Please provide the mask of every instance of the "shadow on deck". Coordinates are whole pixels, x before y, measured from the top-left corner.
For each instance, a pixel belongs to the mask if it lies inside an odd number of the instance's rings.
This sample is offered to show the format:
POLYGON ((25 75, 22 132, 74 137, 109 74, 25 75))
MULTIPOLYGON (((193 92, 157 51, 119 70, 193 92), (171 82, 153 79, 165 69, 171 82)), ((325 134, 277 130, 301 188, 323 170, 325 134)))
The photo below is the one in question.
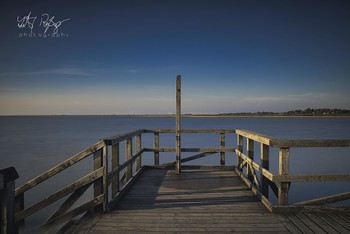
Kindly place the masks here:
POLYGON ((207 232, 214 233, 233 232, 256 233, 346 233, 350 232, 349 216, 345 214, 340 214, 291 213, 277 214, 269 212, 235 172, 231 171, 198 169, 194 170, 188 169, 179 174, 172 170, 149 167, 110 212, 84 220, 66 233, 178 233, 207 232))

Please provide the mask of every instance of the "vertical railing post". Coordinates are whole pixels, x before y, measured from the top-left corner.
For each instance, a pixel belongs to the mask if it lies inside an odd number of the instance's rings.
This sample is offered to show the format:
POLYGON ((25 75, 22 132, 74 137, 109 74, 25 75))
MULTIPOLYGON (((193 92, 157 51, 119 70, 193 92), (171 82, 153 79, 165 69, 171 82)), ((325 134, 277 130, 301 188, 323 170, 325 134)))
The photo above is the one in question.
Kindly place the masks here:
MULTIPOLYGON (((261 157, 260 166, 263 168, 267 170, 269 170, 269 146, 262 143, 261 142, 261 147, 260 154, 261 152, 260 159, 261 157)), ((266 197, 268 198, 268 190, 269 192, 268 181, 269 181, 261 172, 260 180, 261 186, 260 184, 261 189, 261 193, 266 197)))
POLYGON ((107 211, 108 207, 108 175, 107 177, 108 169, 108 158, 107 145, 105 145, 102 149, 102 154, 103 170, 103 183, 102 187, 103 193, 103 211, 107 211))
MULTIPOLYGON (((93 155, 94 170, 96 170, 102 167, 103 167, 103 154, 102 149, 95 151, 93 155)), ((104 181, 103 183, 103 178, 98 178, 94 183, 94 196, 95 198, 102 194, 103 194, 103 187, 104 181)), ((103 205, 101 205, 95 207, 95 211, 100 211, 103 209, 103 205)))
MULTIPOLYGON (((282 148, 282 146, 279 150, 279 175, 288 175, 289 173, 289 148, 282 148)), ((287 182, 279 182, 278 191, 278 205, 280 206, 284 206, 288 205, 288 197, 289 183, 287 182)))
POLYGON ((181 76, 179 75, 177 75, 176 80, 176 172, 179 173, 181 172, 181 76))
POLYGON ((160 133, 156 132, 154 134, 154 151, 155 149, 154 154, 154 165, 159 165, 159 150, 158 152, 159 148, 159 134, 160 133))
MULTIPOLYGON (((225 147, 225 133, 220 133, 220 148, 222 151, 225 147)), ((225 164, 225 152, 221 151, 223 152, 220 152, 220 165, 224 166, 225 164)))
MULTIPOLYGON (((254 160, 254 140, 247 138, 247 154, 250 159, 254 160)), ((247 165, 246 171, 248 179, 252 181, 254 180, 253 172, 252 171, 249 165, 247 165)))
MULTIPOLYGON (((142 149, 142 145, 141 134, 138 134, 136 137, 136 153, 139 153, 142 149)), ((142 163, 142 159, 141 154, 136 160, 136 171, 138 171, 141 167, 142 163)))
MULTIPOLYGON (((132 138, 130 138, 126 140, 126 160, 130 159, 132 156, 132 138)), ((126 168, 126 181, 129 181, 132 177, 133 172, 132 171, 132 163, 130 163, 126 168)))
POLYGON ((0 233, 18 233, 18 227, 15 222, 15 180, 19 177, 17 172, 14 167, 10 167, 0 171, 0 214, 1 220, 0 233))
MULTIPOLYGON (((111 160, 112 170, 116 169, 120 164, 119 157, 120 159, 119 143, 117 143, 112 145, 111 160)), ((112 178, 112 197, 114 197, 120 190, 120 172, 117 172, 112 178)))
MULTIPOLYGON (((237 148, 240 153, 243 153, 243 136, 239 135, 237 135, 237 148)), ((241 165, 243 160, 242 159, 238 154, 237 157, 237 161, 236 159, 237 167, 239 170, 243 170, 242 169, 241 165)))
MULTIPOLYGON (((15 213, 18 213, 24 210, 24 193, 22 193, 18 195, 15 198, 15 213)), ((17 224, 19 229, 23 228, 25 224, 25 219, 20 220, 17 224)))

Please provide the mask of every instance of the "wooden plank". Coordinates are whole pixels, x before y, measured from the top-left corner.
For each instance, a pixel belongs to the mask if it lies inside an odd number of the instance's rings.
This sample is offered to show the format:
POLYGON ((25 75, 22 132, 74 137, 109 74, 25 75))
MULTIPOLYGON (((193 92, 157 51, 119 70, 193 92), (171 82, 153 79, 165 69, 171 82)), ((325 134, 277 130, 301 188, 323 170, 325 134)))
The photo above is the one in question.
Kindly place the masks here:
POLYGON ((322 140, 285 140, 279 139, 261 134, 246 130, 236 129, 236 134, 241 135, 245 137, 264 144, 274 147, 286 148, 295 147, 350 147, 350 140, 348 139, 336 140, 330 140, 326 139, 322 140))
POLYGON ((144 129, 141 129, 131 132, 119 135, 106 138, 103 140, 106 144, 107 145, 113 145, 134 137, 140 134, 145 133, 145 131, 144 129))
POLYGON ((273 176, 273 181, 276 182, 318 182, 337 181, 350 181, 350 175, 348 174, 326 175, 328 174, 307 174, 303 175, 279 175, 273 176))
POLYGON ((256 232, 260 231, 282 233, 288 233, 288 230, 282 222, 267 210, 263 206, 250 190, 245 187, 239 177, 231 171, 209 170, 191 170, 183 168, 182 173, 178 174, 174 171, 165 170, 149 167, 143 174, 117 205, 115 210, 101 217, 91 230, 91 232, 146 232, 191 232, 195 231, 208 232, 235 232, 256 232))
POLYGON ((136 160, 136 171, 140 169, 142 165, 142 156, 141 158, 142 150, 142 141, 141 134, 140 134, 136 136, 136 141, 135 139, 136 143, 135 142, 136 146, 136 153, 140 153, 140 157, 137 157, 136 160))
POLYGON ((215 153, 224 152, 235 152, 235 149, 233 148, 222 148, 224 149, 216 148, 182 148, 181 152, 211 152, 215 153))
POLYGON ((302 213, 311 212, 309 213, 321 212, 325 213, 330 212, 340 212, 338 213, 345 212, 350 212, 350 206, 346 205, 342 206, 341 205, 327 206, 301 206, 290 205, 286 206, 274 206, 273 208, 273 212, 278 213, 287 212, 302 213))
POLYGON ((132 179, 128 181, 120 192, 114 197, 112 199, 109 203, 108 206, 108 210, 111 210, 117 203, 127 192, 137 180, 142 174, 146 169, 148 167, 143 166, 137 171, 132 179))
POLYGON ((317 216, 320 218, 330 226, 334 228, 337 232, 342 233, 346 233, 350 232, 350 230, 348 230, 335 220, 329 216, 335 216, 331 214, 317 213, 317 216))
POLYGON ((242 170, 243 167, 239 166, 242 164, 243 160, 237 152, 242 153, 243 153, 243 136, 239 135, 237 135, 237 145, 236 156, 237 154, 236 158, 236 162, 239 169, 242 170))
MULTIPOLYGON (((225 147, 225 133, 220 133, 220 149, 224 149, 225 147)), ((225 164, 225 152, 220 152, 220 165, 224 166, 225 164)))
POLYGON ((297 226, 292 223, 286 216, 285 214, 278 214, 276 215, 278 218, 282 223, 288 230, 291 233, 297 234, 301 234, 304 233, 300 231, 297 226))
POLYGON ((15 180, 10 181, 6 181, 6 178, 3 183, 4 183, 3 189, 0 192, 0 233, 18 233, 18 230, 16 226, 15 217, 15 180))
POLYGON ((102 141, 100 141, 80 152, 73 156, 67 159, 61 163, 55 166, 31 180, 16 189, 16 196, 32 188, 53 176, 76 163, 89 156, 103 147, 104 147, 105 143, 102 141))
MULTIPOLYGON (((252 161, 254 161, 254 141, 251 139, 247 138, 247 152, 248 158, 252 161)), ((247 167, 246 170, 246 174, 249 180, 253 181, 254 177, 253 176, 253 170, 252 172, 251 167, 247 167)))
MULTIPOLYGON (((226 148, 222 149, 218 148, 181 148, 181 152, 211 152, 215 153, 226 152, 235 152, 236 149, 234 148, 226 148)), ((176 152, 176 149, 174 148, 160 148, 157 150, 156 150, 152 148, 143 148, 144 150, 144 152, 155 152, 153 151, 162 152, 176 152)))
MULTIPOLYGON (((215 154, 216 153, 209 152, 211 153, 205 152, 203 153, 197 154, 189 157, 183 158, 181 159, 181 163, 187 162, 190 161, 201 158, 215 154)), ((164 166, 175 165, 176 161, 174 161, 169 163, 163 164, 161 165, 164 166)))
POLYGON ((317 224, 317 229, 314 229, 312 228, 315 233, 338 233, 335 229, 330 226, 323 220, 313 213, 306 213, 305 215, 316 224, 317 224))
POLYGON ((307 229, 302 225, 303 228, 300 229, 305 233, 321 233, 319 234, 325 233, 316 223, 305 214, 303 213, 294 213, 294 216, 298 219, 302 221, 307 227, 307 229))
MULTIPOLYGON (((288 175, 289 171, 289 148, 280 148, 279 151, 279 175, 288 175)), ((279 186, 278 195, 278 205, 283 206, 288 205, 288 199, 289 183, 284 182, 280 182, 278 188, 279 186)))
POLYGON ((81 196, 90 186, 92 184, 89 184, 84 186, 79 189, 75 190, 65 201, 45 222, 44 224, 48 224, 49 223, 54 219, 62 215, 67 211, 69 210, 69 209, 81 196))
MULTIPOLYGON (((251 159, 246 155, 237 150, 236 149, 236 154, 245 162, 249 164, 255 169, 261 172, 267 179, 272 181, 274 177, 274 175, 270 172, 267 170, 263 168, 258 164, 251 159)), ((241 166, 240 168, 242 168, 241 166)))
POLYGON ((302 233, 309 234, 314 233, 308 226, 307 224, 306 224, 293 213, 285 213, 284 215, 291 223, 293 225, 299 229, 302 233))
POLYGON ((272 145, 275 147, 350 147, 350 141, 349 139, 339 140, 330 140, 324 139, 326 140, 276 140, 274 144, 272 145))
MULTIPOLYGON (((143 148, 142 150, 138 152, 134 155, 133 155, 127 160, 116 168, 110 171, 108 175, 110 178, 115 175, 119 172, 123 170, 125 168, 130 166, 133 162, 139 158, 144 151, 143 148)), ((123 180, 121 177, 120 180, 123 180)))
MULTIPOLYGON (((260 145, 260 166, 268 171, 269 169, 269 146, 262 143, 260 145)), ((261 192, 264 196, 268 198, 270 196, 268 195, 269 189, 269 179, 266 178, 262 172, 260 177, 261 187, 261 192)))
POLYGON ((108 168, 108 158, 107 146, 104 146, 102 149, 102 155, 103 167, 102 188, 102 192, 104 196, 103 203, 103 211, 107 211, 108 197, 108 180, 107 176, 108 168))
MULTIPOLYGON (((94 171, 95 171, 103 167, 103 152, 101 148, 100 150, 96 151, 93 156, 93 167, 94 171)), ((98 197, 99 195, 103 194, 103 179, 102 177, 98 179, 94 182, 93 189, 94 193, 94 197, 98 197)))
MULTIPOLYGON (((225 134, 233 133, 231 134, 235 133, 235 131, 234 129, 181 129, 181 133, 227 133, 225 134)), ((176 133, 176 130, 174 129, 144 129, 145 133, 152 133, 156 132, 161 133, 176 133)))
POLYGON ((244 182, 252 191, 260 200, 265 207, 271 212, 273 211, 274 207, 270 201, 263 195, 260 192, 248 178, 244 175, 242 171, 240 171, 237 167, 235 170, 236 172, 241 178, 244 182))
POLYGON ((154 135, 154 165, 159 165, 159 151, 157 151, 159 148, 159 133, 155 132, 154 135))
POLYGON ((83 213, 88 211, 90 209, 99 205, 103 203, 104 196, 102 194, 90 201, 58 217, 56 217, 45 224, 43 227, 44 231, 46 228, 46 226, 53 225, 53 224, 56 225, 67 221, 83 213))
MULTIPOLYGON (((18 213, 24 210, 24 193, 23 193, 19 194, 19 195, 15 197, 15 213, 18 213)), ((24 219, 18 222, 17 223, 17 224, 20 230, 21 229, 24 227, 25 221, 24 219)))
POLYGON ((236 129, 236 134, 258 142, 266 145, 270 145, 270 144, 272 137, 271 137, 264 135, 249 131, 248 130, 236 129))
POLYGON ((338 213, 331 213, 333 214, 327 213, 327 216, 331 218, 341 225, 343 227, 348 230, 349 233, 350 231, 350 218, 348 217, 344 217, 342 213, 336 212, 338 213))
POLYGON ((67 195, 84 186, 92 183, 97 179, 102 177, 104 168, 102 167, 92 172, 60 190, 52 195, 48 196, 39 202, 35 204, 16 214, 16 222, 17 222, 40 210, 45 207, 62 198, 67 195))
MULTIPOLYGON (((112 145, 111 160, 112 167, 111 169, 112 171, 119 167, 120 160, 120 152, 119 143, 115 143, 117 144, 112 145)), ((119 191, 119 170, 118 173, 113 174, 112 179, 112 197, 114 197, 119 191)))
POLYGON ((252 181, 257 189, 260 191, 261 191, 260 184, 259 179, 258 181, 257 175, 254 169, 251 164, 248 164, 249 167, 251 172, 252 172, 253 179, 252 181))
POLYGON ((129 162, 131 159, 133 162, 132 157, 132 138, 130 138, 126 140, 125 151, 126 155, 126 161, 128 162, 126 168, 126 181, 129 181, 132 177, 133 173, 132 168, 132 162, 129 162))

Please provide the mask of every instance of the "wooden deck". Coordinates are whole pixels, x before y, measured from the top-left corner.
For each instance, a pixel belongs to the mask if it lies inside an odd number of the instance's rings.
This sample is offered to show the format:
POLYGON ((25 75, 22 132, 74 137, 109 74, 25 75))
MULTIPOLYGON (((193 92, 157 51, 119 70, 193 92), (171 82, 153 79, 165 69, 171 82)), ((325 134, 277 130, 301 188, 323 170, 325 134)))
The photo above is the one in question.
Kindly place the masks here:
POLYGON ((274 214, 269 212, 245 185, 237 174, 232 171, 210 170, 201 169, 191 170, 185 170, 179 175, 173 170, 168 170, 156 168, 150 168, 145 171, 134 185, 120 201, 112 211, 69 229, 66 233, 187 233, 198 232, 221 233, 241 232, 250 233, 350 233, 350 214, 342 213, 294 213, 274 214))

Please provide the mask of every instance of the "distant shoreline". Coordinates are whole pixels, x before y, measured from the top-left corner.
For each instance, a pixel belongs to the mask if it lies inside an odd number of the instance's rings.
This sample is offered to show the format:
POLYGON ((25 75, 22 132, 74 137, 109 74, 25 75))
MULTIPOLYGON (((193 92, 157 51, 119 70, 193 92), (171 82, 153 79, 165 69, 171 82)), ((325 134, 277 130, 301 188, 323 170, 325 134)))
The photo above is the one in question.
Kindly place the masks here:
MULTIPOLYGON (((289 115, 291 116, 285 115, 222 115, 218 114, 208 115, 202 114, 204 115, 189 114, 185 114, 180 117, 185 118, 350 118, 350 115, 319 115, 321 116, 313 115, 308 116, 296 115, 289 115)), ((161 118, 161 117, 166 118, 175 118, 175 115, 161 115, 163 114, 155 115, 151 114, 149 115, 127 115, 130 116, 141 117, 158 118, 156 117, 161 118)))
MULTIPOLYGON (((180 116, 183 118, 350 118, 350 115, 277 115, 279 114, 273 115, 260 115, 256 114, 246 115, 238 115, 232 114, 234 115, 212 114, 184 114, 180 116)), ((120 114, 116 114, 94 115, 67 115, 62 115, 0 115, 0 117, 56 117, 73 117, 96 116, 117 116, 134 117, 155 118, 175 118, 175 114, 120 114)))

